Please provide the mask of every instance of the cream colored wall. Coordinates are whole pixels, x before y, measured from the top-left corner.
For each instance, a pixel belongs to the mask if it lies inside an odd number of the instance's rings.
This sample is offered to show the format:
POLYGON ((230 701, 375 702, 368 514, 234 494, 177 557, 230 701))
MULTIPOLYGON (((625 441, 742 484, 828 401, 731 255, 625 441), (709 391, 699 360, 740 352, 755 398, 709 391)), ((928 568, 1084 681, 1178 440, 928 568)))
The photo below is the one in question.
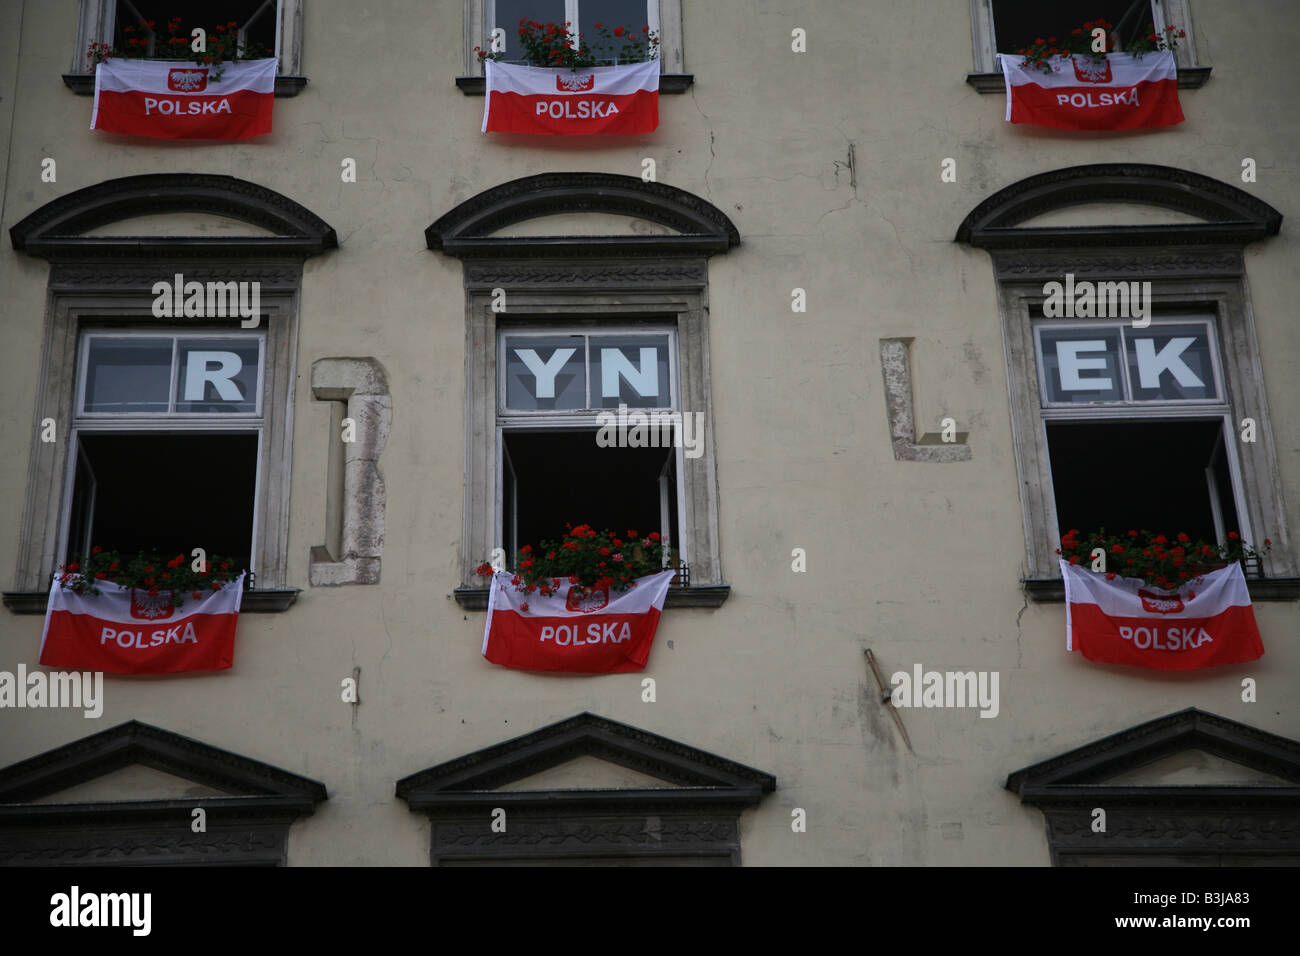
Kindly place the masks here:
MULTIPOLYGON (((988 255, 951 241, 960 221, 984 197, 1029 175, 1074 164, 1128 160, 1181 167, 1238 185, 1284 212, 1282 235, 1249 248, 1246 263, 1292 531, 1300 530, 1300 405, 1296 382, 1300 117, 1289 87, 1299 26, 1290 0, 1195 3, 1197 50, 1214 75, 1205 88, 1181 95, 1188 122, 1168 130, 1100 136, 1008 126, 1003 95, 980 95, 962 81, 972 58, 964 3, 861 4, 850 0, 798 5, 684 0, 688 95, 663 97, 657 133, 594 143, 480 134, 482 100, 458 92, 460 3, 394 0, 366 19, 340 0, 306 4, 304 93, 276 101, 274 134, 241 144, 156 143, 89 132, 90 101, 60 84, 74 34, 76 4, 25 2, 0 9, 0 123, 12 112, 2 228, 59 195, 106 179, 148 172, 201 171, 245 177, 302 203, 337 229, 341 247, 305 265, 295 417, 289 584, 305 590, 289 613, 241 618, 235 667, 227 673, 147 680, 107 679, 104 717, 92 722, 68 711, 0 711, 0 766, 134 717, 321 781, 331 797, 290 835, 290 864, 426 864, 429 824, 392 795, 398 777, 587 709, 774 773, 780 789, 741 819, 746 864, 1047 864, 1041 815, 1001 789, 1009 771, 1189 705, 1297 737, 1295 603, 1256 606, 1268 654, 1257 663, 1186 675, 1092 665, 1064 651, 1062 605, 1026 605, 1019 584, 1024 550, 995 287, 988 255), (484 617, 454 604, 464 462, 464 313, 460 263, 426 250, 421 230, 455 204, 499 183, 544 170, 640 173, 642 157, 656 158, 658 179, 711 200, 738 225, 743 245, 711 260, 709 289, 722 565, 733 594, 721 609, 667 611, 646 674, 559 679, 492 667, 478 655, 484 617), (381 466, 387 486, 387 537, 379 586, 309 589, 308 549, 323 542, 329 407, 310 398, 309 367, 318 357, 372 355, 387 368, 395 414, 381 466), (918 425, 929 430, 946 414, 971 433, 972 461, 944 466, 894 461, 889 448, 877 340, 912 335, 918 425), (916 753, 904 750, 861 657, 869 645, 887 674, 912 667, 1000 671, 1001 713, 993 720, 969 710, 901 710, 916 753), (356 715, 338 690, 355 665, 363 669, 356 715), (1259 183, 1240 184, 1241 157, 1259 161, 1259 183), (41 157, 58 159, 58 184, 39 182, 41 157), (1242 677, 1258 679, 1260 703, 1239 701, 1242 677), (791 548, 807 548, 808 574, 790 572, 791 548), (807 30, 809 53, 790 53, 791 28, 807 30), (790 313, 791 288, 807 289, 808 313, 790 313), (939 182, 942 158, 957 159, 958 183, 939 182), (340 183, 342 158, 357 159, 358 183, 340 183), (658 702, 641 702, 641 677, 657 679, 658 702), (792 807, 807 810, 807 833, 790 832, 792 807)), ((48 264, 7 249, 0 253, 1 388, 0 583, 12 582, 33 423, 48 264)), ((41 618, 0 615, 0 670, 36 662, 41 618)))

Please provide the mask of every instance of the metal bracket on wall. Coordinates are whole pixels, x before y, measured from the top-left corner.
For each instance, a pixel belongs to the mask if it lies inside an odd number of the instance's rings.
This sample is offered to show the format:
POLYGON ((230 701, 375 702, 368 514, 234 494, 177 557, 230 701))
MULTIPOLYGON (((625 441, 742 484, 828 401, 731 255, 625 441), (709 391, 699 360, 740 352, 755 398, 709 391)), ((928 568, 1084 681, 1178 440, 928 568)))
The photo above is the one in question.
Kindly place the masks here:
POLYGON ((864 655, 877 683, 880 690, 882 704, 887 705, 893 719, 897 726, 909 753, 914 753, 910 740, 897 709, 891 705, 892 691, 886 684, 871 649, 864 649, 864 655))

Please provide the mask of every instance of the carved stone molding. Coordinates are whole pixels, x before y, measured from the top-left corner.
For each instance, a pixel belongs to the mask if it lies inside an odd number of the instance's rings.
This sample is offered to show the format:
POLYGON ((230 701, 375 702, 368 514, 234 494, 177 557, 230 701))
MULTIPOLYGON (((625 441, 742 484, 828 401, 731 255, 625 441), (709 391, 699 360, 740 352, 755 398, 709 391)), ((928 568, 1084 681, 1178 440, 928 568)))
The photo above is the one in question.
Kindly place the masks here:
MULTIPOLYGON (((325 358, 312 363, 312 389, 315 399, 346 403, 345 418, 350 419, 355 440, 342 443, 343 486, 341 503, 341 532, 339 554, 334 557, 326 546, 312 547, 309 580, 313 586, 379 583, 385 526, 386 489, 378 464, 391 427, 392 402, 384 368, 375 358, 325 358)), ((332 433, 331 442, 342 442, 341 431, 332 433)))
POLYGON ((1058 864, 1112 854, 1147 856, 1154 860, 1171 855, 1219 855, 1290 858, 1300 851, 1300 742, 1219 716, 1192 708, 1144 723, 1010 774, 1005 787, 1021 797, 1021 802, 1040 807, 1046 817, 1053 861, 1058 864), (1173 754, 1194 748, 1281 779, 1277 786, 1178 786, 1106 785, 1104 781, 1173 754), (1105 830, 1093 831, 1095 809, 1105 810, 1105 830))
POLYGON ((1203 279, 1207 278, 1240 277, 1245 273, 1241 248, 1183 248, 1177 252, 1155 251, 1148 247, 1117 251, 1113 250, 1103 255, 1087 252, 1008 250, 991 250, 996 278, 1000 280, 1060 280, 1068 271, 1078 278, 1091 277, 1103 278, 1126 277, 1150 279, 1185 277, 1203 279))
POLYGON ((428 248, 463 258, 488 257, 562 257, 639 255, 709 255, 726 251, 740 242, 738 231, 728 217, 710 202, 678 188, 629 176, 601 173, 575 172, 541 174, 517 179, 479 193, 442 216, 425 230, 428 248), (639 218, 670 227, 679 234, 663 236, 593 236, 491 237, 492 233, 510 225, 543 216, 577 212, 610 213, 639 218))
POLYGON ((707 280, 707 265, 703 258, 676 261, 631 263, 619 259, 578 264, 567 260, 561 263, 496 262, 467 264, 464 273, 466 287, 472 290, 500 287, 509 289, 529 286, 592 289, 607 287, 627 288, 643 285, 702 288, 707 280))
POLYGON ((1268 204, 1234 186, 1184 169, 1137 163, 1084 165, 1053 170, 1011 184, 980 203, 961 223, 955 240, 982 248, 1035 248, 1130 245, 1243 244, 1278 233, 1283 216, 1268 204), (1199 223, 1177 224, 1054 227, 1022 227, 1018 224, 1067 206, 1111 202, 1129 202, 1153 205, 1189 214, 1205 221, 1199 223))
POLYGON ((259 282, 261 295, 296 294, 301 282, 302 269, 300 263, 258 263, 242 260, 185 259, 169 257, 165 267, 155 263, 145 264, 117 261, 55 261, 50 266, 49 287, 51 291, 90 294, 101 292, 115 294, 153 295, 152 288, 157 281, 172 282, 176 273, 181 273, 186 281, 259 282))
POLYGON ((282 769, 134 720, 0 769, 0 865, 203 864, 229 863, 274 865, 283 863, 289 825, 299 816, 310 815, 327 794, 322 784, 282 769), (223 791, 227 796, 150 800, 38 803, 32 801, 136 763, 223 791), (195 833, 191 827, 194 809, 205 809, 207 832, 195 833))
POLYGON ((424 810, 432 820, 431 859, 434 865, 475 859, 505 861, 542 858, 562 862, 567 855, 611 859, 652 855, 713 857, 728 863, 739 863, 738 814, 776 788, 774 776, 640 729, 585 712, 523 736, 459 757, 398 781, 397 793, 414 810, 424 810), (593 756, 663 780, 668 786, 594 789, 502 790, 498 788, 583 756, 593 756), (490 822, 495 808, 504 809, 508 822, 504 832, 494 832, 490 822))
POLYGON ((274 190, 230 176, 192 173, 144 174, 105 181, 61 196, 38 208, 9 230, 14 249, 48 258, 128 258, 208 255, 306 258, 338 246, 335 230, 303 206, 274 190), (107 224, 139 216, 178 212, 201 212, 233 218, 268 230, 274 235, 214 238, 190 236, 87 236, 83 233, 107 224))
POLYGON ((957 441, 949 443, 942 442, 940 433, 928 433, 918 438, 915 427, 910 355, 911 338, 881 338, 880 343, 881 366, 884 379, 886 407, 894 458, 901 461, 950 462, 970 460, 972 456, 966 433, 955 433, 957 441))

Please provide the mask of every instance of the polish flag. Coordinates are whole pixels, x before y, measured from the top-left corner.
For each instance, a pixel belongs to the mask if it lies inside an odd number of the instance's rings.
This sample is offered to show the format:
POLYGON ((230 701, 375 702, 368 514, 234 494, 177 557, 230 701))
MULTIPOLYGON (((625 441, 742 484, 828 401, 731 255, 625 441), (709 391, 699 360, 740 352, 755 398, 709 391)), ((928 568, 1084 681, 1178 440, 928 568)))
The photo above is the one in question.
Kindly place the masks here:
POLYGON ((1066 650, 1079 649, 1088 660, 1168 670, 1184 670, 1257 660, 1264 652, 1241 565, 1235 562, 1173 592, 1150 588, 1139 579, 1117 577, 1109 581, 1101 574, 1060 561, 1067 601, 1066 650))
POLYGON ((112 59, 97 64, 95 98, 91 129, 159 138, 244 139, 271 132, 277 59, 273 58, 226 63, 219 66, 202 66, 188 61, 155 61, 112 59))
POLYGON ((606 133, 649 133, 658 127, 659 60, 653 60, 634 64, 583 69, 530 67, 485 60, 487 92, 482 132, 508 132, 553 135, 572 135, 606 133))
POLYGON ((244 579, 242 575, 218 590, 210 590, 197 599, 186 593, 182 608, 171 606, 169 591, 150 596, 147 591, 104 582, 95 582, 100 594, 79 594, 63 588, 56 577, 50 590, 39 663, 50 667, 118 673, 169 673, 200 670, 222 670, 232 666, 235 629, 242 599, 244 579))
POLYGON ((589 673, 617 673, 644 670, 670 582, 677 572, 671 570, 635 579, 629 591, 617 592, 561 584, 559 592, 547 597, 515 590, 510 572, 497 572, 492 580, 482 653, 492 663, 525 670, 589 673))
POLYGON ((1099 63, 1087 55, 1050 57, 1052 72, 1020 65, 1025 57, 1019 54, 998 54, 1006 85, 1007 103, 1006 120, 1013 123, 1029 123, 1062 129, 1115 130, 1173 125, 1184 121, 1177 90, 1177 71, 1173 52, 1167 50, 1141 55, 1110 53, 1099 63))

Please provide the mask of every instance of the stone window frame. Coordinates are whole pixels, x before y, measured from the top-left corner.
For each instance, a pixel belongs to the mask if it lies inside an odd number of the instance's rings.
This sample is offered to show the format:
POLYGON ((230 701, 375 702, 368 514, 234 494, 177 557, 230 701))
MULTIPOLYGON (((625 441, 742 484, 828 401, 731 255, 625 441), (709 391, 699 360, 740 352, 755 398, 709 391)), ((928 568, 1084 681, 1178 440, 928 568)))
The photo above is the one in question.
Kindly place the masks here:
POLYGON ((1184 170, 1144 164, 1096 164, 1049 171, 1012 184, 980 203, 959 227, 956 240, 989 251, 994 269, 1007 370, 1012 434, 1018 475, 1027 560, 1024 586, 1032 600, 1060 601, 1064 598, 1055 551, 1058 541, 1049 460, 1044 440, 1031 312, 1044 302, 1043 285, 1072 271, 1078 281, 1150 281, 1156 310, 1184 309, 1212 315, 1219 341, 1228 405, 1236 422, 1246 415, 1257 420, 1257 439, 1248 454, 1236 449, 1248 527, 1273 539, 1273 552, 1262 562, 1266 579, 1248 582, 1255 598, 1291 600, 1300 595, 1300 582, 1291 545, 1244 263, 1244 245, 1279 233, 1282 216, 1271 206, 1233 186, 1184 170), (1019 223, 1068 206, 1110 202, 1140 202, 1198 216, 1203 222, 1145 226, 1025 227, 1019 223))
POLYGON ((460 581, 455 597, 465 608, 486 609, 487 593, 475 570, 501 543, 493 540, 496 530, 497 313, 493 311, 493 290, 506 289, 509 317, 541 325, 598 316, 615 324, 648 317, 677 325, 678 395, 683 412, 704 412, 705 442, 702 456, 684 459, 681 477, 686 496, 680 521, 689 550, 691 586, 670 589, 667 606, 718 606, 730 592, 721 570, 715 440, 709 370, 708 275, 707 257, 739 244, 739 235, 729 218, 710 203, 680 189, 627 176, 597 173, 548 173, 519 179, 488 190, 452 209, 426 230, 428 248, 464 259, 466 343, 466 474, 460 581), (542 236, 520 237, 492 235, 504 227, 541 216, 576 212, 603 212, 646 219, 679 230, 673 235, 542 236))
POLYGON ((1148 721, 1009 774, 1004 787, 1044 814, 1052 865, 1208 865, 1212 860, 1232 865, 1258 863, 1295 866, 1300 857, 1300 742, 1193 707, 1148 721), (1106 780, 1186 750, 1199 750, 1289 782, 1281 785, 1109 785, 1106 780), (1095 807, 1106 810, 1106 831, 1092 831, 1095 807))
MULTIPOLYGON (((280 611, 291 605, 298 591, 286 588, 293 419, 301 281, 304 259, 338 246, 334 230, 304 207, 271 190, 233 177, 202 174, 151 174, 107 181, 65 195, 36 210, 10 229, 14 249, 51 261, 33 433, 39 435, 43 419, 52 418, 65 437, 73 419, 80 334, 85 323, 129 321, 131 329, 181 325, 184 321, 152 316, 153 284, 181 272, 188 281, 260 281, 262 309, 267 318, 263 389, 263 430, 253 551, 259 591, 245 594, 244 611, 280 611), (88 230, 124 219, 169 212, 203 212, 229 217, 268 229, 273 235, 211 238, 186 236, 86 236, 88 230)), ((5 592, 5 604, 16 613, 43 613, 50 577, 58 563, 71 443, 33 441, 27 477, 14 592, 5 592)))
MULTIPOLYGON (((65 85, 79 95, 92 95, 94 91, 94 68, 89 67, 86 52, 91 42, 111 42, 108 27, 116 0, 81 0, 77 20, 76 37, 69 70, 62 78, 65 85)), ((302 75, 303 45, 304 0, 277 0, 279 8, 279 23, 277 29, 277 48, 278 66, 274 92, 277 97, 289 97, 297 95, 307 83, 307 78, 302 75)))
MULTIPOLYGON (((659 0, 660 55, 661 67, 660 92, 667 94, 685 93, 693 83, 693 75, 685 72, 682 21, 682 0, 659 0)), ((476 46, 483 46, 487 34, 486 15, 488 0, 464 0, 464 74, 456 79, 457 87, 467 95, 485 95, 486 89, 483 68, 473 51, 476 46)))
MULTIPOLYGON (((993 94, 1005 92, 1005 81, 997 60, 992 18, 991 0, 969 0, 974 71, 967 74, 965 81, 980 93, 993 94)), ((1162 18, 1164 23, 1176 24, 1187 32, 1187 38, 1180 42, 1175 54, 1179 89, 1195 89, 1204 85, 1209 79, 1211 67, 1198 65, 1195 36, 1189 0, 1152 0, 1154 15, 1162 18)))
POLYGON ((156 865, 285 866, 289 831, 295 819, 313 814, 316 806, 327 798, 326 788, 319 782, 135 719, 0 769, 0 866, 156 865), (44 797, 132 765, 142 765, 226 792, 220 796, 115 801, 35 802, 44 797), (205 830, 195 832, 191 827, 194 809, 205 810, 205 830))
POLYGON ((523 735, 431 767, 397 781, 396 794, 411 810, 425 813, 430 819, 430 861, 433 866, 473 863, 506 865, 524 863, 558 865, 577 860, 605 864, 687 857, 721 866, 741 865, 739 816, 777 788, 775 776, 616 720, 585 712, 523 735), (592 756, 665 781, 662 787, 519 790, 502 787, 584 756, 592 756), (490 824, 496 808, 506 810, 507 832, 495 832, 490 824))

